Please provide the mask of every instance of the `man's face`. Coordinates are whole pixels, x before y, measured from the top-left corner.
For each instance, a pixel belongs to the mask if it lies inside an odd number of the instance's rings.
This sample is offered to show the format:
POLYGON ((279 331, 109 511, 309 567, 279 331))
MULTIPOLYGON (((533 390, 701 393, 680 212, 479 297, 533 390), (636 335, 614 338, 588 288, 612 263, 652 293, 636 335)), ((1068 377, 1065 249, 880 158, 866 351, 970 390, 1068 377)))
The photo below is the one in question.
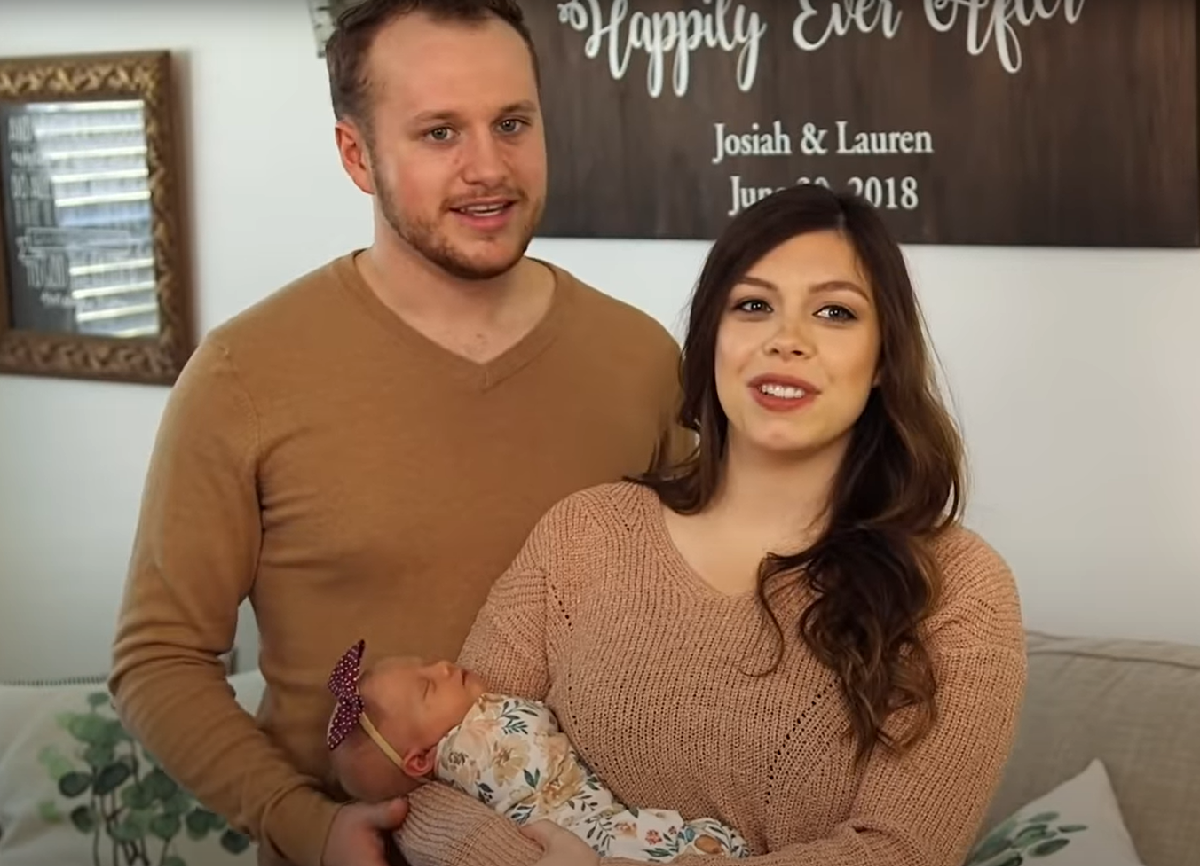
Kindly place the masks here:
POLYGON ((532 57, 519 33, 494 16, 478 23, 436 21, 421 13, 399 18, 380 32, 366 60, 372 128, 366 146, 370 179, 380 213, 398 236, 419 254, 458 279, 487 279, 505 273, 523 257, 544 210, 547 178, 545 142, 532 57))

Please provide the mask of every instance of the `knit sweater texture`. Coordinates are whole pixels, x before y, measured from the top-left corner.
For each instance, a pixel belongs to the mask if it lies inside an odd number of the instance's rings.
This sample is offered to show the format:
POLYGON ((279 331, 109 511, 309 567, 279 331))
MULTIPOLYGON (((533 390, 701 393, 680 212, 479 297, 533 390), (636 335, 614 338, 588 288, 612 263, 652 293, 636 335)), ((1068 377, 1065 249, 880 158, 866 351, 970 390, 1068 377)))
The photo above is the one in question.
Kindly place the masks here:
POLYGON ((539 517, 570 492, 646 470, 657 451, 684 447, 674 417, 678 401, 678 343, 648 315, 590 288, 557 267, 550 309, 528 335, 493 361, 477 365, 428 339, 390 311, 363 281, 351 253, 309 273, 208 334, 170 394, 148 474, 125 596, 120 610, 110 688, 127 727, 197 799, 258 839, 261 862, 318 866, 337 804, 324 736, 332 701, 325 680, 343 652, 362 637, 370 657, 397 653, 454 658, 493 582, 507 569, 539 517), (237 707, 217 656, 234 644, 239 607, 247 597, 253 605, 260 636, 260 658, 241 660, 262 670, 267 686, 257 723, 237 707))
MULTIPOLYGON (((796 633, 797 618, 813 597, 802 585, 779 599, 787 646, 777 670, 758 677, 778 647, 754 593, 721 594, 691 570, 670 539, 657 495, 635 484, 603 484, 565 498, 541 520, 510 570, 497 582, 465 644, 459 660, 482 675, 495 690, 546 700, 586 762, 622 801, 676 809, 688 820, 709 815, 741 831, 753 850, 749 861, 713 856, 687 863, 706 866, 961 866, 974 839, 1011 747, 1026 679, 1024 635, 1014 578, 999 555, 969 529, 953 527, 931 544, 945 584, 939 602, 922 627, 937 677, 937 724, 914 748, 900 756, 877 748, 863 766, 856 766, 846 710, 833 674, 817 660, 796 633)), ((505 818, 449 787, 432 783, 416 791, 398 841, 411 866, 526 866, 537 861, 542 851, 505 818)), ((889 732, 900 733, 912 710, 902 710, 886 722, 889 732)), ((605 866, 633 866, 632 861, 604 860, 605 866)))

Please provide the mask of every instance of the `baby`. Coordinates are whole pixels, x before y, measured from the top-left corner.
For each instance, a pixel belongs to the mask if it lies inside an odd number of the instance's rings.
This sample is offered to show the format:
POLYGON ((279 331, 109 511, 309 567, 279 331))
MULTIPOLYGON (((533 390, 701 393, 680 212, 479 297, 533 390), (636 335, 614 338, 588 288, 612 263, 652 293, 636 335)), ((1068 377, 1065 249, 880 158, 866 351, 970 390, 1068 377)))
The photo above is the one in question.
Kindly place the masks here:
POLYGON ((448 662, 424 664, 412 659, 388 656, 364 670, 361 665, 365 642, 361 640, 340 659, 328 682, 338 702, 329 721, 327 739, 337 780, 347 794, 362 801, 377 802, 410 793, 416 786, 436 780, 453 786, 520 824, 544 818, 574 833, 603 857, 621 857, 650 862, 668 862, 682 855, 715 854, 737 857, 749 856, 748 845, 736 831, 708 818, 685 822, 677 811, 630 809, 616 799, 584 763, 544 703, 490 693, 479 677, 448 662))

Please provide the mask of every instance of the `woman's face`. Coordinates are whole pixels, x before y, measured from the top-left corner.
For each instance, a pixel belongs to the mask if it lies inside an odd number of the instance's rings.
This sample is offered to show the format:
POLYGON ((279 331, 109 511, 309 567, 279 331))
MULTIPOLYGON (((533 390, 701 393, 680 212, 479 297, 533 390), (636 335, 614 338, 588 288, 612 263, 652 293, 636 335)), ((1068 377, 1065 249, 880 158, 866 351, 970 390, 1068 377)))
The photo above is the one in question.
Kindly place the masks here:
POLYGON ((718 327, 715 352, 715 378, 718 397, 729 422, 730 447, 801 457, 845 449, 852 429, 863 410, 876 379, 880 350, 880 330, 872 290, 851 243, 837 232, 825 231, 802 234, 781 244, 752 266, 743 280, 732 288, 718 327))

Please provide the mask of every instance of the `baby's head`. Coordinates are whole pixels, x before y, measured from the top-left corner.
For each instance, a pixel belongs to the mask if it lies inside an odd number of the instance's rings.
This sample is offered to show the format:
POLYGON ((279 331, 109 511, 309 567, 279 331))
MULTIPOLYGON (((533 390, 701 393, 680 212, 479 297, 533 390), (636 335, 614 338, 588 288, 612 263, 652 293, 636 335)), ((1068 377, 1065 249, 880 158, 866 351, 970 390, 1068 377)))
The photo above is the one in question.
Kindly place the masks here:
POLYGON ((359 668, 364 645, 362 641, 345 655, 330 679, 330 688, 339 699, 329 723, 329 737, 334 775, 346 793, 358 800, 376 802, 407 794, 431 777, 436 766, 438 742, 453 728, 460 723, 474 702, 484 693, 484 683, 475 675, 445 661, 429 663, 410 657, 386 656, 365 667, 359 668))

